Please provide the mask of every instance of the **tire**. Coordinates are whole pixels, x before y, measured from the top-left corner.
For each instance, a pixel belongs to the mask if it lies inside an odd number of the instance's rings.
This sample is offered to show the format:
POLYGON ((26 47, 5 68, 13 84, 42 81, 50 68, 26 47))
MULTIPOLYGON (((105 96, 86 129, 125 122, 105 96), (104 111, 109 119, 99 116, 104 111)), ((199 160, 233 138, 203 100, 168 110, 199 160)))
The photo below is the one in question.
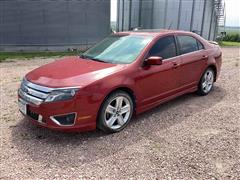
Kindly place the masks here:
POLYGON ((197 94, 201 96, 204 96, 208 94, 212 91, 214 83, 215 75, 215 73, 213 69, 211 68, 207 68, 202 76, 198 85, 198 87, 197 94))
POLYGON ((97 124, 97 128, 98 128, 107 133, 113 133, 118 132, 124 129, 127 125, 132 117, 133 113, 134 107, 133 101, 129 94, 123 91, 116 91, 111 94, 106 98, 101 107, 98 115, 97 124))

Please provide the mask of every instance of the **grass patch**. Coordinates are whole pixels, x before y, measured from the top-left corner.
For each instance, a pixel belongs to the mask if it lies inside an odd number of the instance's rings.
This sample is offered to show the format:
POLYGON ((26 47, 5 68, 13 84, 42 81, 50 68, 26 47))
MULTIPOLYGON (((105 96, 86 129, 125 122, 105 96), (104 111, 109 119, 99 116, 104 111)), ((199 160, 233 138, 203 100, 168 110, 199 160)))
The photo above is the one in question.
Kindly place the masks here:
POLYGON ((37 57, 50 58, 48 57, 61 56, 59 57, 66 56, 77 55, 81 52, 75 51, 69 51, 67 52, 0 52, 0 62, 2 62, 7 59, 31 59, 37 57))
POLYGON ((233 46, 240 47, 240 42, 231 42, 227 41, 223 41, 219 44, 224 47, 228 46, 232 47, 233 46))

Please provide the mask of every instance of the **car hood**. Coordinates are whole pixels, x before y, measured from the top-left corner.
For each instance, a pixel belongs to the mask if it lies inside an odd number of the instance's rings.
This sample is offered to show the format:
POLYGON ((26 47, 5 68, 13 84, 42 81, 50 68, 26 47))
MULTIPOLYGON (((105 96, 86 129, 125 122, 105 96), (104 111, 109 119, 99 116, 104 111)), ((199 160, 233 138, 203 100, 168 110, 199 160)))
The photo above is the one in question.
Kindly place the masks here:
POLYGON ((42 66, 30 72, 26 75, 26 79, 31 82, 39 85, 56 88, 61 87, 67 87, 84 86, 89 84, 95 81, 105 77, 111 74, 119 71, 125 67, 126 65, 113 64, 95 61, 81 58, 76 56, 77 57, 68 57, 42 66))

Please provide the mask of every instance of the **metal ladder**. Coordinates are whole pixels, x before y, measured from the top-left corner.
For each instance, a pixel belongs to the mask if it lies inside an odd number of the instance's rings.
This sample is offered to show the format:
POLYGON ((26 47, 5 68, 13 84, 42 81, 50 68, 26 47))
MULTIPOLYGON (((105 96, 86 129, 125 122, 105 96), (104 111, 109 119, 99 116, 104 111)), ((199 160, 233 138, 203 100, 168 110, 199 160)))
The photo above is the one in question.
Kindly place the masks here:
POLYGON ((216 18, 217 26, 217 31, 215 32, 218 32, 219 27, 223 27, 225 32, 226 15, 225 6, 225 0, 214 0, 214 6, 216 18))

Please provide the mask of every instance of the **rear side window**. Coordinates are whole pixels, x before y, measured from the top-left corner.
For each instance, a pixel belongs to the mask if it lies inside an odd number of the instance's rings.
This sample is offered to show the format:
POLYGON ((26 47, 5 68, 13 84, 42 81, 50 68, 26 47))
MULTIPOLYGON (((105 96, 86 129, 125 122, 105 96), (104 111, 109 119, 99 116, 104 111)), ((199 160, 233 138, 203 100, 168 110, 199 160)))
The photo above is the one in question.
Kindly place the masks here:
POLYGON ((183 54, 189 53, 191 52, 198 51, 198 44, 196 39, 190 36, 179 36, 177 37, 179 42, 180 48, 180 53, 183 54))
POLYGON ((160 39, 155 43, 149 52, 149 56, 159 56, 163 58, 164 59, 166 59, 174 57, 177 55, 175 39, 174 36, 168 36, 160 39))

